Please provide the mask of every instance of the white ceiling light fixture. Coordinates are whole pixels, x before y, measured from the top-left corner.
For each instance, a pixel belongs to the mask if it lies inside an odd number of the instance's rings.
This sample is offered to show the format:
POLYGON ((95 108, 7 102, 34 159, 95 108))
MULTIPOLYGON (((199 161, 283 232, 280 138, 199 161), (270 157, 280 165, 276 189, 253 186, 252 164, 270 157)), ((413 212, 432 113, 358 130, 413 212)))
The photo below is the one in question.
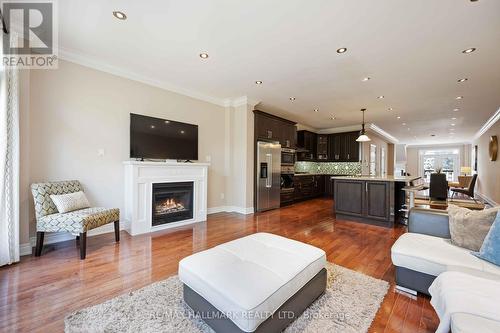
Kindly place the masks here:
POLYGON ((372 78, 368 77, 365 77, 361 80, 364 82, 366 82, 370 80, 372 78))
POLYGON ((334 120, 337 118, 335 116, 330 116, 332 117, 329 119, 334 120))
POLYGON ((406 123, 404 122, 401 124, 404 126, 406 126, 406 123))
POLYGON ((289 101, 293 101, 292 102, 296 100, 296 99, 297 98, 293 97, 288 98, 291 100, 289 101))
POLYGON ((475 49, 477 48, 470 48, 463 50, 462 53, 467 54, 469 54, 477 50, 475 49))
POLYGON ((463 99, 463 96, 458 96, 454 99, 459 100, 463 99))
POLYGON ((458 79, 457 82, 460 83, 467 81, 468 81, 468 78, 460 78, 462 79, 458 79))
POLYGON ((393 109, 394 108, 390 107, 389 106, 388 111, 393 111, 393 109))
POLYGON ((381 95, 376 98, 380 99, 384 99, 386 97, 383 95, 381 95))
POLYGON ((124 13, 120 11, 113 11, 113 16, 118 19, 121 20, 125 20, 127 19, 127 15, 124 13))
POLYGON ((368 142, 372 140, 366 135, 365 128, 364 114, 366 110, 365 108, 361 109, 361 110, 363 114, 362 129, 360 133, 360 136, 355 140, 358 142, 368 142))
POLYGON ((401 117, 399 116, 397 116, 397 119, 401 119, 401 117))
POLYGON ((255 84, 259 85, 263 84, 263 81, 257 80, 259 81, 255 81, 255 84))
POLYGON ((319 110, 317 107, 315 110, 314 108, 314 112, 317 112, 315 113, 319 112, 319 110))
POLYGON ((348 49, 344 47, 342 48, 337 49, 337 50, 336 52, 340 54, 345 53, 347 50, 348 49))
POLYGON ((453 109, 454 112, 457 112, 461 109, 458 108, 453 109))
POLYGON ((209 57, 208 53, 204 52, 202 53, 201 54, 200 52, 199 57, 203 59, 207 59, 209 57))

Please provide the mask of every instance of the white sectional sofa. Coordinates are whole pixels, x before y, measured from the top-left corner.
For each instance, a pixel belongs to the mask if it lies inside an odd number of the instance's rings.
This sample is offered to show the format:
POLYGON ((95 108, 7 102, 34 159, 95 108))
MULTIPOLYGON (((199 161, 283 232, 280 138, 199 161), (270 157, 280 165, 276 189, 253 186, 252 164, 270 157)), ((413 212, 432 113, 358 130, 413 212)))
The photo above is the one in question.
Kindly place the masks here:
MULTIPOLYGON (((500 281, 500 267, 478 258, 470 253, 471 251, 451 244, 447 212, 440 210, 413 208, 409 216, 408 233, 403 234, 395 243, 391 250, 392 261, 396 268, 396 284, 403 289, 410 292, 419 292, 429 295, 429 287, 439 274, 450 271, 456 271, 491 280, 500 281)), ((500 332, 500 322, 466 314, 456 314, 451 316, 451 326, 452 332, 477 332, 478 328, 482 327, 488 332, 500 332)))

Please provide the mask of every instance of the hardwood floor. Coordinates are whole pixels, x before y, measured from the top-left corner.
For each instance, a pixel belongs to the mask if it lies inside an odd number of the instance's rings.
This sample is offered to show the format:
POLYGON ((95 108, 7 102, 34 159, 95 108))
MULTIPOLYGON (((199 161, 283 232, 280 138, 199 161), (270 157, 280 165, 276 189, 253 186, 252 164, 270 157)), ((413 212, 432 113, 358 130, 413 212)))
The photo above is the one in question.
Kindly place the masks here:
POLYGON ((80 261, 75 241, 71 241, 45 246, 41 257, 23 257, 20 263, 7 267, 0 268, 0 332, 59 332, 64 330, 64 316, 78 309, 103 302, 111 298, 176 274, 179 260, 195 252, 256 232, 269 232, 312 244, 325 250, 329 261, 391 283, 391 287, 382 304, 371 327, 370 332, 434 332, 438 324, 438 319, 427 298, 421 296, 413 299, 394 290, 394 268, 391 263, 390 250, 393 243, 405 230, 402 226, 391 229, 344 221, 335 221, 332 212, 332 201, 327 199, 316 199, 269 212, 246 216, 230 213, 211 214, 207 222, 172 230, 133 237, 122 230, 120 244, 115 244, 113 233, 91 237, 87 243, 87 260, 80 261))

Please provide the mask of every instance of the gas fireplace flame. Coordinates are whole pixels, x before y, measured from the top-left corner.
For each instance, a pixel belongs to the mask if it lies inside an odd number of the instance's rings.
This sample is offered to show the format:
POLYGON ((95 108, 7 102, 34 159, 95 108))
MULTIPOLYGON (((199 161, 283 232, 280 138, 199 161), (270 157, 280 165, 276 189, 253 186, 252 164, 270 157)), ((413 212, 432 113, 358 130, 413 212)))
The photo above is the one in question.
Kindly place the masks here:
POLYGON ((183 211, 186 210, 186 209, 182 203, 177 201, 175 198, 171 198, 163 200, 159 203, 156 204, 155 209, 156 214, 166 214, 183 211))

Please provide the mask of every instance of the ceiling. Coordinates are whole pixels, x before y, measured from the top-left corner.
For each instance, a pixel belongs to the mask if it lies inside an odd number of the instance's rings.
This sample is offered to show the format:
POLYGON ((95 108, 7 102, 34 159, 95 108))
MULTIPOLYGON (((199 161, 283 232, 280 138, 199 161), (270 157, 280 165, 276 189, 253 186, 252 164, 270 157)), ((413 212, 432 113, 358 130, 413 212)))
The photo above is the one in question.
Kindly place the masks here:
POLYGON ((130 0, 75 0, 59 2, 59 44, 63 58, 85 59, 98 67, 118 69, 130 77, 141 78, 176 91, 218 103, 242 96, 262 103, 259 107, 317 129, 355 125, 361 122, 361 108, 367 108, 366 121, 375 124, 405 143, 414 144, 461 142, 470 140, 500 105, 500 1, 496 0, 426 0, 412 1, 390 0, 310 0, 261 0, 245 1, 223 0, 176 1, 166 0, 135 1, 130 0), (116 10, 123 11, 129 17, 123 21, 114 18, 112 12, 116 10), (462 50, 473 47, 478 49, 472 53, 463 55, 462 50), (346 47, 348 52, 337 54, 336 49, 346 47), (209 59, 199 58, 201 52, 208 53, 209 59), (460 84, 456 81, 464 76, 469 80, 460 84), (449 134, 451 128, 456 129, 454 136, 449 134), (370 77, 370 81, 362 82, 363 77, 370 77), (255 80, 261 80, 264 84, 256 85, 255 80))

